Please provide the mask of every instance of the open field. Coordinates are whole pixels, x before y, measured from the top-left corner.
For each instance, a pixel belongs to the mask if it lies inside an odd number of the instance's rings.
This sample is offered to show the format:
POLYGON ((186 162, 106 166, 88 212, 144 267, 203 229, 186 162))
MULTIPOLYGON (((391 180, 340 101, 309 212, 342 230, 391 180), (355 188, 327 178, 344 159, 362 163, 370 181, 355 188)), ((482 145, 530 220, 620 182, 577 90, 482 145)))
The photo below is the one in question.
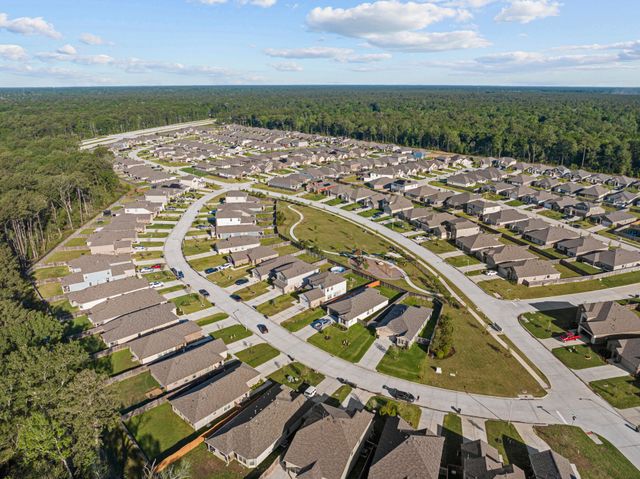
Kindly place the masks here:
POLYGON ((308 342, 336 356, 351 362, 358 362, 364 355, 375 340, 375 333, 371 330, 358 323, 345 330, 334 324, 315 334, 308 339, 308 342))

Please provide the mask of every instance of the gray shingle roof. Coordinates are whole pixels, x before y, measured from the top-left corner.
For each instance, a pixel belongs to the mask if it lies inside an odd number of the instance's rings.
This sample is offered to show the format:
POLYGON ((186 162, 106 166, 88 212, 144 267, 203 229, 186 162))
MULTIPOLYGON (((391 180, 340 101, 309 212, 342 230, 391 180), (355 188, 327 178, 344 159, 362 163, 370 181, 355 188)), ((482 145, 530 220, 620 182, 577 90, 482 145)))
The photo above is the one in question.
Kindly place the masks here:
POLYGON ((202 329, 195 323, 190 321, 186 321, 141 337, 130 341, 128 345, 131 351, 138 359, 142 360, 181 346, 189 342, 186 337, 202 336, 202 329))

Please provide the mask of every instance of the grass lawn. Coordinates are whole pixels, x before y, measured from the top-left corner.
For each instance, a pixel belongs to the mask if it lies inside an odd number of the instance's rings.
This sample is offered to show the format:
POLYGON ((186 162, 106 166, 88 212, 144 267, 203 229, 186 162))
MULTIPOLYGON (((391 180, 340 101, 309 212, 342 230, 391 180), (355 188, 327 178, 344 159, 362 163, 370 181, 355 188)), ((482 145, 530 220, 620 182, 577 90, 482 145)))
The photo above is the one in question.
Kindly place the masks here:
POLYGON ((64 246, 71 247, 75 247, 86 246, 87 244, 86 238, 76 237, 77 238, 72 238, 67 241, 64 245, 64 246))
POLYGON ((41 280, 53 278, 58 278, 63 277, 70 274, 68 267, 64 266, 54 266, 34 270, 33 275, 36 280, 41 280))
POLYGON ((341 199, 336 197, 324 203, 327 205, 332 206, 337 206, 344 203, 341 199))
POLYGON ((401 292, 386 286, 381 285, 374 288, 381 294, 391 300, 400 294, 401 294, 401 292))
POLYGON ((521 284, 516 284, 502 280, 490 280, 477 283, 484 291, 490 294, 498 293, 503 299, 529 299, 593 291, 632 284, 640 282, 640 271, 622 273, 599 280, 595 279, 566 284, 561 284, 533 287, 528 287, 521 284))
POLYGON ((526 471, 530 468, 530 464, 529 457, 526 445, 514 425, 505 421, 493 420, 487 420, 485 424, 488 443, 497 449, 502 456, 505 463, 515 465, 526 471))
POLYGON ((505 205, 513 207, 516 207, 524 205, 525 204, 521 201, 517 200, 513 200, 505 202, 505 205))
POLYGON ((355 273, 348 273, 343 276, 347 279, 347 286, 348 290, 354 289, 370 282, 370 280, 359 275, 355 273))
POLYGON ((400 304, 411 306, 418 306, 430 308, 434 307, 433 301, 429 300, 429 299, 416 296, 412 296, 408 295, 402 300, 400 304))
POLYGON ((226 287, 230 286, 235 283, 238 279, 243 278, 246 276, 249 269, 253 267, 248 266, 247 267, 235 269, 231 268, 208 275, 207 274, 207 279, 213 282, 221 287, 226 287))
POLYGON ((269 238, 262 238, 259 243, 263 246, 270 246, 276 244, 282 243, 283 240, 279 237, 273 237, 269 238))
POLYGON ((466 310, 445 306, 442 313, 451 316, 453 328, 453 344, 456 352, 448 358, 440 359, 428 357, 427 352, 421 345, 415 344, 408 349, 390 348, 378 365, 377 370, 383 373, 420 383, 453 390, 506 397, 514 397, 520 394, 530 394, 536 396, 545 395, 544 390, 512 356, 496 342, 466 310), (444 374, 435 374, 435 367, 441 367, 444 374), (491 364, 490 368, 485 366, 491 364))
POLYGON ((165 229, 172 229, 175 225, 175 224, 155 223, 146 226, 146 230, 165 229))
POLYGON ((149 260, 154 259, 158 259, 163 258, 163 251, 143 251, 132 254, 132 259, 139 261, 149 260))
POLYGON ((324 316, 326 312, 320 308, 315 308, 308 310, 304 311, 282 322, 281 326, 292 332, 295 332, 300 330, 312 323, 314 321, 324 316))
POLYGON ((142 246, 146 248, 156 247, 160 247, 164 246, 165 243, 161 241, 149 241, 147 242, 141 242, 137 244, 140 246, 142 246))
POLYGON ((585 263, 581 261, 574 261, 576 262, 572 262, 572 266, 580 270, 587 275, 591 275, 596 274, 601 272, 602 270, 589 264, 585 263))
POLYGON ((73 259, 77 258, 90 252, 87 248, 82 250, 58 251, 53 254, 47 258, 46 262, 49 263, 67 262, 73 259))
POLYGON ((165 238, 169 236, 169 232, 152 232, 150 233, 144 233, 138 234, 138 238, 140 239, 145 238, 165 238))
POLYGON ((276 248, 275 247, 275 251, 281 256, 298 252, 300 249, 295 246, 291 244, 283 246, 276 248))
POLYGON ((445 240, 441 239, 435 239, 433 240, 429 240, 422 243, 420 245, 432 252, 438 254, 446 253, 456 251, 457 249, 453 244, 445 240))
POLYGON ((362 208, 362 207, 363 206, 356 202, 357 203, 352 203, 345 206, 343 206, 340 208, 346 211, 351 211, 362 208))
POLYGON ((207 299, 196 293, 192 293, 169 300, 177 306, 177 315, 185 315, 211 307, 212 305, 207 299))
POLYGON ((59 317, 68 317, 72 315, 72 313, 76 312, 80 309, 77 307, 71 306, 70 300, 66 299, 62 299, 49 304, 54 311, 54 314, 59 317))
POLYGON ((599 445, 595 443, 578 427, 559 425, 541 426, 534 426, 535 431, 551 448, 567 458, 571 463, 575 464, 580 474, 583 479, 627 479, 640 477, 638 470, 625 458, 623 454, 605 439, 598 436, 603 443, 599 445))
POLYGON ((142 449, 150 459, 156 458, 173 447, 178 443, 193 433, 193 429, 183 420, 173 412, 170 403, 164 403, 140 415, 135 416, 126 422, 126 427, 132 434, 142 449))
POLYGON ((238 352, 235 354, 238 359, 252 367, 256 367, 266 362, 279 356, 280 352, 269 344, 265 343, 261 343, 238 352))
POLYGON ((203 442, 181 459, 189 463, 189 477, 201 479, 242 479, 248 476, 252 470, 245 468, 236 461, 232 461, 228 465, 223 461, 209 451, 203 442))
POLYGON ((60 283, 56 282, 51 282, 53 283, 48 283, 38 286, 38 290, 44 299, 49 298, 56 296, 62 295, 63 293, 62 287, 60 283))
POLYGON ((408 223, 404 221, 398 220, 396 220, 385 224, 384 226, 394 231, 402 233, 414 230, 414 228, 408 223))
POLYGON ((324 375, 298 362, 293 362, 284 366, 270 375, 269 378, 274 381, 296 390, 304 383, 314 386, 316 386, 325 379, 324 375), (295 381, 289 381, 286 376, 290 376, 295 381))
POLYGON ((605 365, 606 363, 602 357, 593 351, 589 346, 583 345, 578 345, 574 346, 571 346, 556 348, 552 350, 552 354, 568 367, 572 369, 583 369, 605 365))
POLYGON ((96 370, 104 373, 110 376, 114 376, 128 370, 138 366, 140 363, 132 358, 129 348, 127 348, 122 350, 115 352, 110 355, 99 358, 95 361, 95 366, 96 370))
POLYGON ((290 195, 294 195, 299 192, 297 191, 293 191, 285 189, 275 187, 271 187, 265 184, 257 183, 252 186, 256 188, 281 194, 290 195))
POLYGON ((371 209, 361 212, 359 212, 358 215, 367 218, 369 218, 380 212, 380 210, 376 209, 371 209))
POLYGON ((443 461, 445 465, 461 465, 460 448, 463 442, 462 423, 461 417, 454 413, 449 413, 444 416, 443 423, 442 435, 445 439, 443 455, 443 461))
POLYGON ((459 268, 474 265, 482 263, 474 256, 463 254, 464 255, 454 256, 445 259, 445 262, 455 267, 459 268))
POLYGON ((279 296, 257 306, 256 309, 257 311, 266 316, 272 316, 290 307, 294 304, 295 298, 290 294, 284 294, 279 296))
POLYGON ((251 336, 252 332, 244 327, 245 326, 237 324, 214 331, 209 334, 216 339, 222 339, 225 344, 230 344, 237 341, 244 339, 251 336))
POLYGON ((348 329, 344 330, 333 324, 319 332, 308 338, 308 342, 332 354, 348 361, 356 363, 362 358, 371 345, 375 340, 375 336, 374 332, 358 323, 348 329))
POLYGON ((368 401, 365 407, 369 410, 377 410, 380 415, 399 416, 412 426, 417 429, 421 414, 421 410, 418 406, 401 401, 397 401, 383 396, 372 396, 368 401))
POLYGON ((67 329, 66 330, 66 334, 73 335, 81 332, 91 328, 93 325, 86 315, 82 315, 74 318, 66 324, 67 329))
POLYGON ((164 288, 157 290, 159 294, 165 294, 174 292, 186 289, 186 285, 182 284, 178 284, 170 287, 164 288))
POLYGON ((94 228, 85 228, 87 229, 82 229, 80 232, 80 234, 84 235, 88 235, 92 234, 95 230, 94 228))
POLYGON ((230 316, 226 313, 222 312, 221 313, 217 313, 207 317, 197 320, 196 323, 197 324, 202 327, 225 319, 229 317, 230 316))
POLYGON ((543 211, 538 212, 539 215, 552 219, 559 220, 561 220, 563 216, 563 213, 561 212, 548 209, 546 209, 543 211))
POLYGON ((243 301, 247 301, 251 299, 261 295, 267 292, 269 288, 269 283, 262 281, 249 286, 248 286, 237 291, 235 294, 239 296, 243 301))
POLYGON ((145 274, 141 277, 149 282, 158 281, 172 281, 176 279, 174 274, 167 270, 161 270, 161 271, 145 274))
POLYGON ((592 389, 599 395, 616 408, 623 409, 640 406, 640 380, 631 376, 624 376, 602 380, 594 381, 589 384, 592 389))
POLYGON ((308 193, 303 195, 302 194, 302 198, 314 201, 321 201, 326 198, 326 196, 321 194, 313 193, 308 193))
POLYGON ((577 327, 576 315, 578 310, 574 307, 561 309, 524 313, 523 315, 524 319, 521 324, 535 337, 540 339, 544 339, 563 334, 567 330, 577 327))
POLYGON ((150 372, 146 371, 145 372, 112 384, 108 388, 113 391, 115 396, 118 400, 120 409, 125 409, 144 401, 148 397, 150 392, 155 389, 160 387, 156 380, 151 376, 150 372))
POLYGON ((214 242, 209 240, 193 239, 195 240, 187 240, 183 241, 182 248, 184 256, 189 256, 213 251, 212 247, 213 247, 214 242))
POLYGON ((223 255, 214 255, 189 261, 188 262, 192 268, 198 271, 201 271, 208 268, 218 266, 224 264, 225 262, 223 255))
POLYGON ((338 405, 342 404, 352 391, 352 387, 348 385, 342 385, 330 396, 334 401, 338 405))

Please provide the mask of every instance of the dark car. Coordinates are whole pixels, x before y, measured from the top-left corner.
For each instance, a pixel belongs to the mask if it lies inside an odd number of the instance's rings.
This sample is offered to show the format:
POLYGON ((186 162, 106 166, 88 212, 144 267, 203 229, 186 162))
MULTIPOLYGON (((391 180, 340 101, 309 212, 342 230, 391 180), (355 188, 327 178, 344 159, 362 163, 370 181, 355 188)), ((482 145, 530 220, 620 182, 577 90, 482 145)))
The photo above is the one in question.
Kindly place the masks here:
POLYGON ((416 399, 414 395, 408 392, 396 389, 392 390, 390 388, 390 392, 394 398, 400 400, 405 401, 411 403, 415 401, 416 399))
POLYGON ((249 280, 245 278, 241 278, 235 281, 236 286, 237 285, 241 285, 245 284, 249 282, 249 280))
POLYGON ((238 295, 236 294, 233 294, 229 296, 236 301, 240 302, 241 300, 242 302, 242 298, 238 295))
POLYGON ((204 270, 204 273, 208 275, 213 273, 217 272, 217 268, 208 268, 204 270))
POLYGON ((210 296, 210 293, 205 289, 199 289, 199 293, 203 296, 206 297, 210 296))
POLYGON ((179 279, 183 279, 184 277, 184 273, 180 270, 178 270, 177 273, 177 278, 179 279))
POLYGON ((268 333, 268 329, 266 325, 262 324, 258 324, 257 326, 260 332, 260 333, 264 334, 268 333))
POLYGON ((501 326, 497 323, 496 322, 492 322, 491 326, 496 332, 501 333, 503 332, 503 330, 501 326))
POLYGON ((337 380, 341 383, 345 385, 347 385, 353 388, 356 388, 357 386, 355 383, 349 380, 344 378, 338 377, 337 380))

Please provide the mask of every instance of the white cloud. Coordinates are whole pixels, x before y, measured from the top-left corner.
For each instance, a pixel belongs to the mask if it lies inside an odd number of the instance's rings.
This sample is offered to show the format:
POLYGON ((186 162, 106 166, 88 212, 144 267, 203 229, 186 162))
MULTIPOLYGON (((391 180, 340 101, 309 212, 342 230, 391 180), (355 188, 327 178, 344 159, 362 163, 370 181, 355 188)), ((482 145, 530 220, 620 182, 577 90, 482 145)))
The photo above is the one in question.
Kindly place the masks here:
MULTIPOLYGON (((443 32, 429 32, 424 30, 431 25, 444 20, 467 21, 471 16, 470 12, 463 8, 452 8, 446 4, 408 2, 404 3, 394 0, 381 0, 373 3, 364 3, 348 9, 328 7, 322 8, 314 8, 308 15, 306 21, 311 30, 338 34, 344 36, 366 40, 368 45, 387 49, 411 52, 429 52, 482 47, 488 46, 490 43, 475 31, 466 30, 443 32)), ((472 1, 471 5, 478 5, 483 2, 472 1)))
POLYGON ((11 44, 0 44, 0 58, 13 61, 23 60, 27 58, 27 54, 25 49, 19 45, 11 44))
POLYGON ((348 9, 328 7, 315 7, 308 15, 306 20, 311 30, 334 33, 351 37, 365 37, 370 34, 379 34, 392 33, 409 30, 420 30, 434 23, 450 18, 455 18, 467 14, 460 10, 444 7, 430 3, 401 2, 394 0, 382 0, 371 3, 363 3, 348 9))
POLYGON ((386 35, 370 35, 368 38, 369 43, 382 48, 393 49, 412 52, 432 52, 474 48, 479 48, 489 46, 490 42, 474 31, 466 30, 461 31, 441 32, 402 32, 386 35))
POLYGON ((55 50, 59 53, 66 55, 75 55, 77 54, 77 50, 72 45, 68 44, 67 44, 55 50))
POLYGON ((496 21, 503 22, 516 22, 524 24, 529 23, 535 20, 559 15, 560 3, 548 0, 513 0, 509 5, 503 8, 495 18, 496 21))
POLYGON ((242 4, 247 4, 264 8, 269 8, 273 6, 277 3, 277 0, 240 0, 241 5, 242 4))
POLYGON ((269 65, 277 71, 286 72, 299 72, 303 71, 303 67, 295 62, 281 62, 277 63, 273 63, 269 65))
POLYGON ((269 56, 273 57, 295 59, 331 59, 341 63, 368 63, 386 60, 391 58, 391 55, 387 53, 373 53, 360 55, 354 53, 353 49, 330 47, 305 47, 307 48, 287 49, 265 49, 264 53, 269 56))
POLYGON ((56 31, 53 25, 45 20, 41 17, 21 17, 13 19, 9 19, 7 13, 0 13, 0 29, 4 29, 11 32, 26 35, 43 35, 51 38, 58 39, 62 37, 60 33, 56 31))
POLYGON ((199 3, 207 5, 214 5, 223 4, 227 2, 227 0, 195 0, 199 3))
POLYGON ((110 44, 110 42, 106 42, 102 37, 89 33, 83 33, 80 37, 80 41, 85 44, 90 45, 101 45, 110 44))

